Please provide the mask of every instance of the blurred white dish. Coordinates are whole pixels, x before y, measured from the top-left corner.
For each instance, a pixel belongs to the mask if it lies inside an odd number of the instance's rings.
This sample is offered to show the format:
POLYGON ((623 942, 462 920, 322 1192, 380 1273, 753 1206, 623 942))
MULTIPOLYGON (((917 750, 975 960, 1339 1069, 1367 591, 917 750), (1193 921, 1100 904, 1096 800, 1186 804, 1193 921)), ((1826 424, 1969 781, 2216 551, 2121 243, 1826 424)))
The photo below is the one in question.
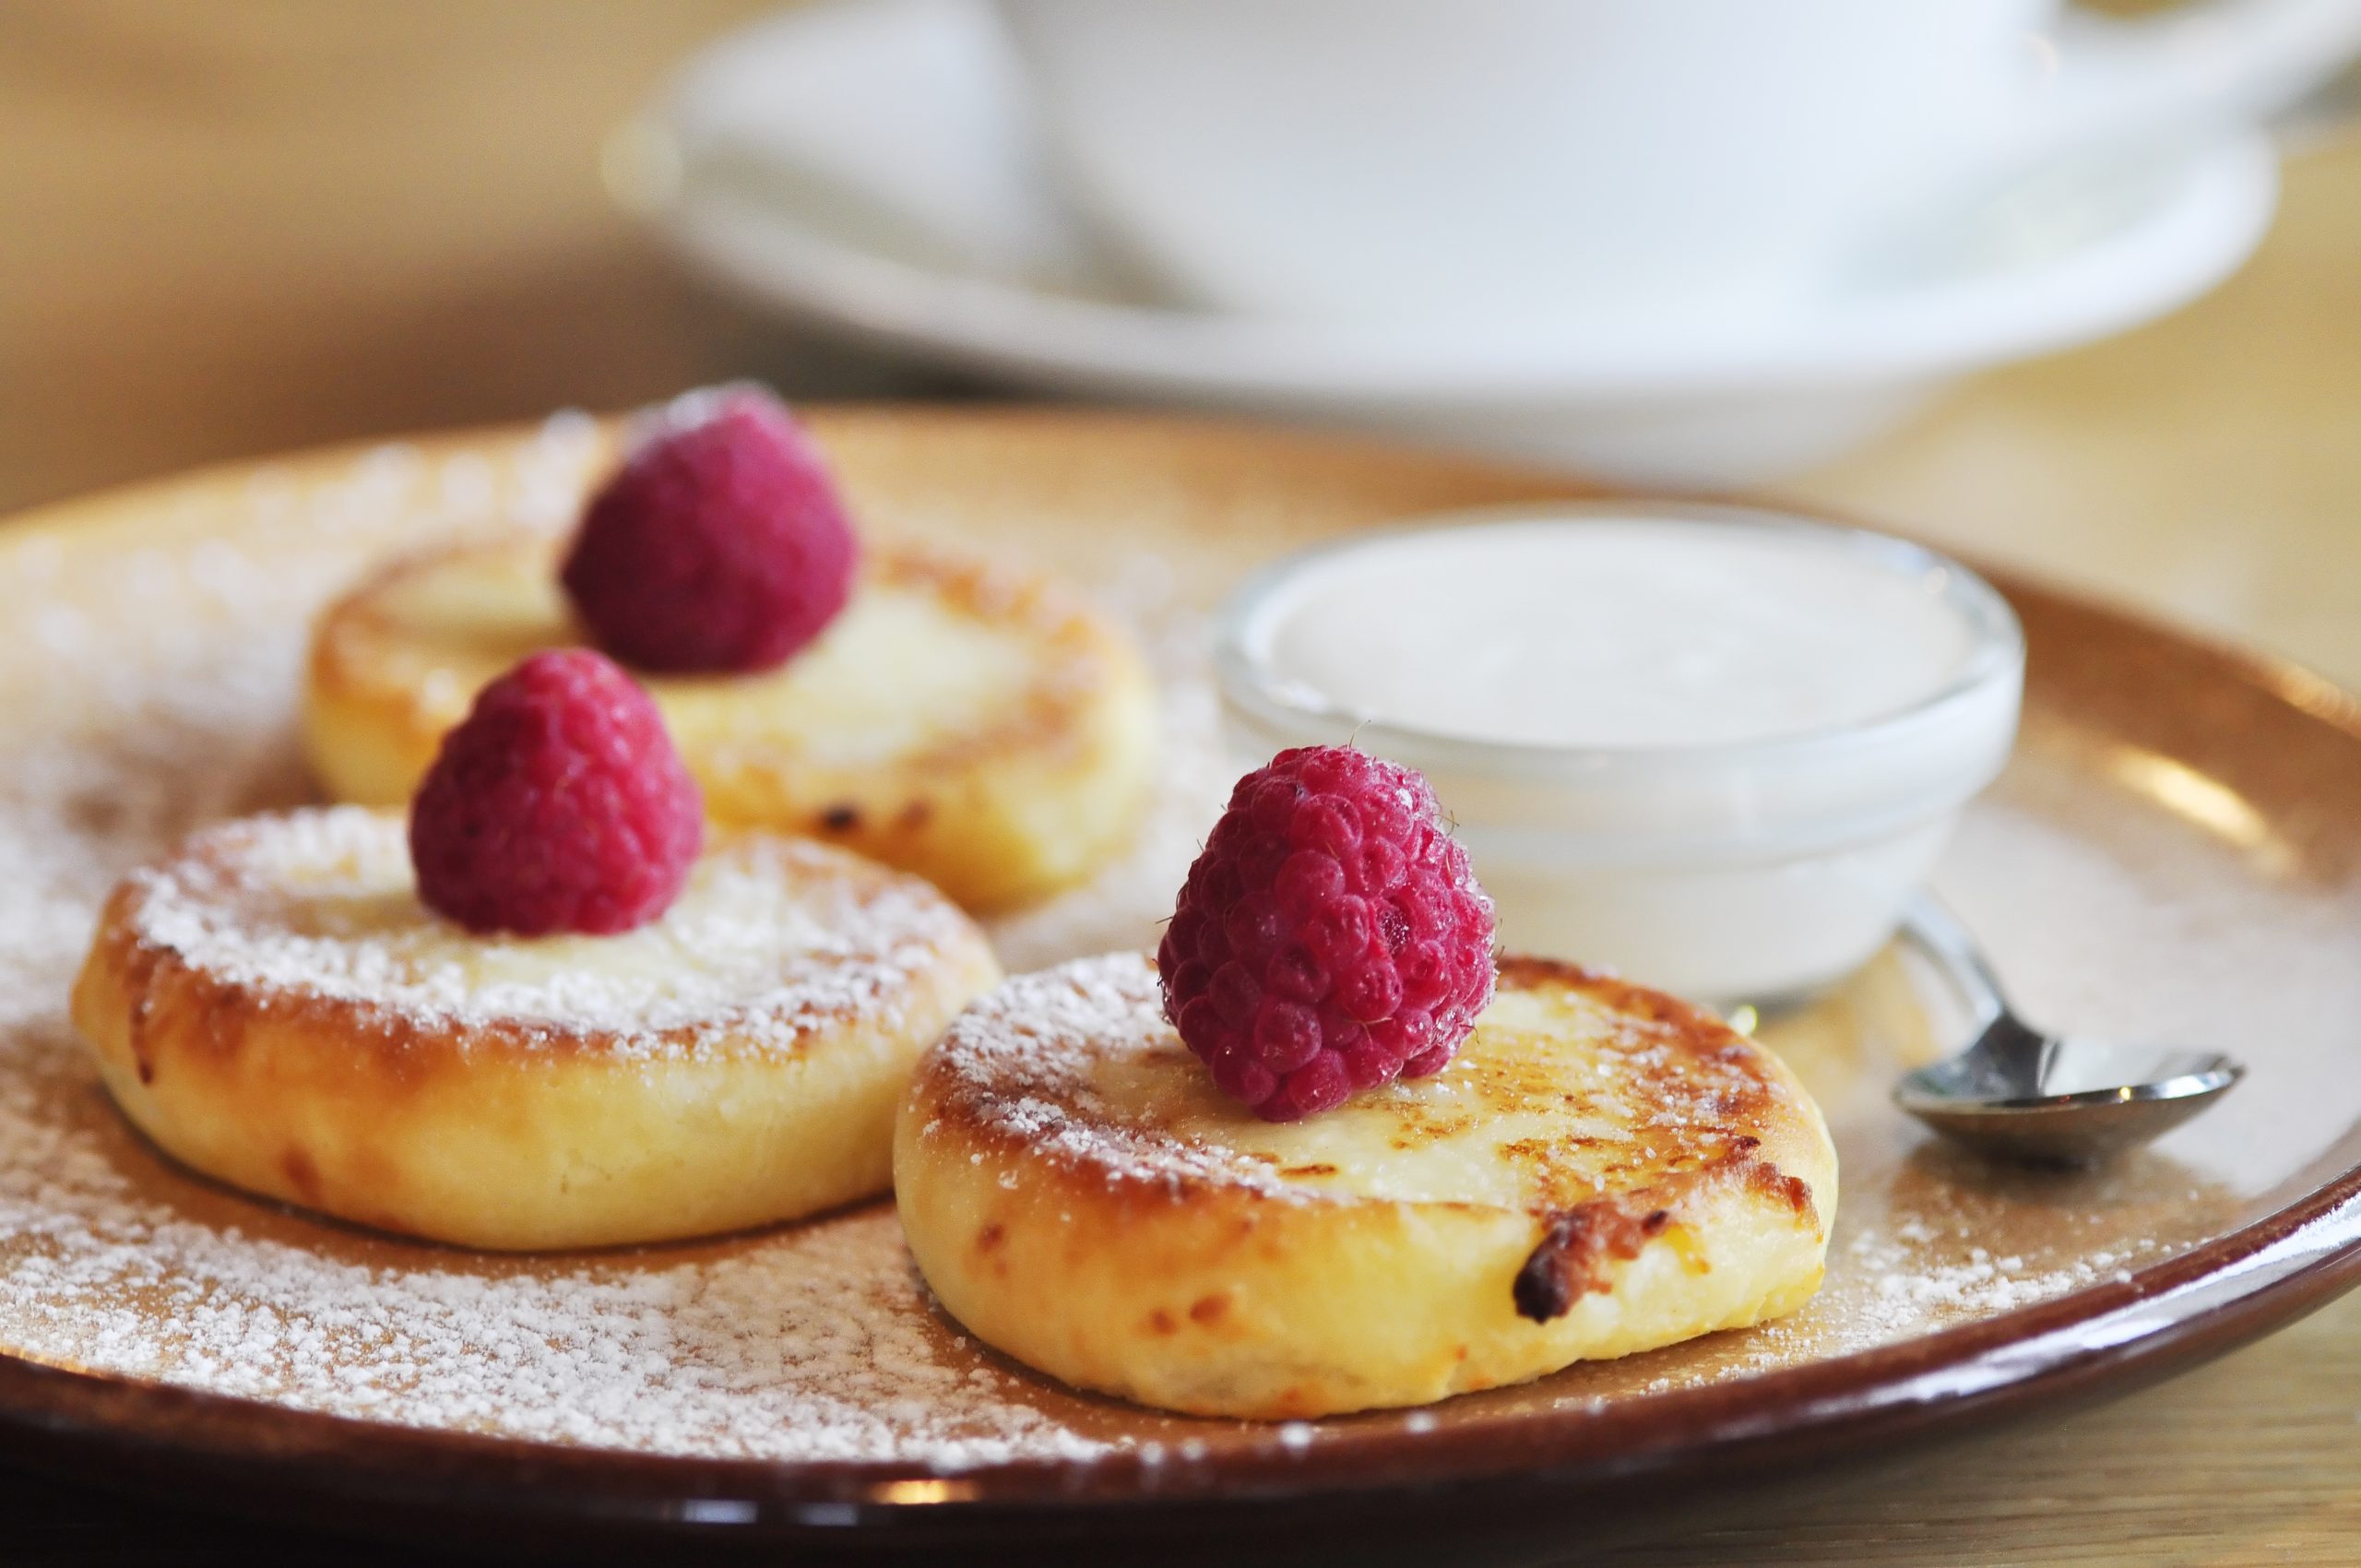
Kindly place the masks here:
POLYGON ((1833 456, 1900 421, 1957 374, 2119 332, 2188 303, 2236 269, 2266 230, 2276 200, 2276 157, 2261 135, 2055 169, 1861 267, 1852 288, 1821 303, 1738 323, 1633 315, 1611 331, 1403 320, 1378 327, 1208 313, 1159 303, 1098 254, 1050 190, 1007 47, 984 0, 839 0, 774 18, 726 38, 692 62, 662 100, 619 131, 607 150, 610 186, 702 273, 755 304, 869 343, 1029 386, 1401 431, 1434 441, 1533 457, 1631 481, 1721 484, 1762 480, 1833 456))
POLYGON ((1701 315, 1736 323, 1810 303, 1839 285, 1871 238, 1938 221, 2059 162, 2244 129, 2312 91, 2361 46, 2361 0, 2177 0, 2123 18, 2054 0, 997 0, 1062 189, 1098 232, 1180 298, 1204 307, 1279 316, 1382 323, 1399 316, 1502 317, 1611 330, 1631 313, 1701 315))

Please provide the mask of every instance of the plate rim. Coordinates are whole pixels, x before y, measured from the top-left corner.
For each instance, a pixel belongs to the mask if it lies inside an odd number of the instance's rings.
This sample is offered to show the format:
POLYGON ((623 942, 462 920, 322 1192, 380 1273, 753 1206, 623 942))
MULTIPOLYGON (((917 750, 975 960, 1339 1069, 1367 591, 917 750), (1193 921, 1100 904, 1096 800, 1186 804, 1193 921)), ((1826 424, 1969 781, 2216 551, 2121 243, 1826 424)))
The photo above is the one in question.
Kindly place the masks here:
MULTIPOLYGON (((1152 1465, 1121 1451, 1087 1462, 1032 1459, 949 1472, 906 1461, 727 1459, 503 1437, 362 1420, 0 1352, 0 1448, 34 1466, 89 1458, 165 1491, 203 1484, 257 1493, 283 1511, 296 1487, 311 1504, 385 1505, 487 1523, 643 1526, 765 1538, 919 1541, 931 1532, 1003 1526, 1070 1529, 1163 1513, 1207 1524, 1280 1503, 1299 1510, 1385 1507, 1388 1498, 1539 1499, 1558 1506, 1611 1487, 1780 1467, 1891 1434, 1933 1435, 2071 1396, 2118 1392, 2268 1332, 2361 1284, 2361 1162, 2342 1163, 2351 1133, 2280 1186, 2293 1197, 2236 1229, 2121 1277, 1939 1332, 1766 1373, 1646 1396, 1610 1409, 1511 1414, 1436 1431, 1385 1433, 1354 1444, 1287 1445, 1270 1426, 1265 1442, 1201 1460, 1152 1465)), ((2273 704, 2361 744, 2361 699, 2292 660, 2022 573, 1975 563, 2012 601, 2042 603, 2178 647, 2273 704)), ((39 505, 0 523, 0 556, 25 543, 149 519, 154 499, 257 473, 320 470, 390 445, 426 449, 520 443, 542 427, 531 422, 363 441, 207 467, 39 505)), ((1016 405, 955 410, 963 420, 1050 415, 1062 421, 1219 429, 1223 421, 1016 405)), ((1347 449, 1362 443, 1290 434, 1311 448, 1347 449)), ((1584 494, 1581 481, 1536 474, 1537 484, 1584 494)))

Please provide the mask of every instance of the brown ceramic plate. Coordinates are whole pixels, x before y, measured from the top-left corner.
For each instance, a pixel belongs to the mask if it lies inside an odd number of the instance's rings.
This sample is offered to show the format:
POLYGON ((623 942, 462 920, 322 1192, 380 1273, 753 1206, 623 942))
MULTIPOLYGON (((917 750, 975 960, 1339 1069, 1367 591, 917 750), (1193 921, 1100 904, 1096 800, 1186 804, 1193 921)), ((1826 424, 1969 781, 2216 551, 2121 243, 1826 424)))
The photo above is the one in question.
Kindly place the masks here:
MULTIPOLYGON (((1914 980, 1888 959, 1813 1010, 1766 1030, 1821 1096, 1841 1146, 1845 1188, 1824 1292, 1794 1319, 1420 1410, 1276 1428, 1171 1419, 1068 1392, 980 1351, 930 1310, 884 1206, 696 1245, 564 1257, 490 1258, 357 1232, 251 1202, 176 1170, 125 1131, 78 1056, 63 1004, 96 900, 113 876, 194 822, 306 797, 290 741, 305 615, 397 543, 521 519, 559 527, 601 454, 600 432, 581 421, 205 474, 52 509, 0 540, 0 1428, 21 1455, 300 1516, 404 1515, 488 1531, 647 1527, 872 1548, 943 1541, 1177 1541, 1277 1527, 1343 1542, 1511 1525, 1563 1536, 1614 1507, 2151 1377, 2228 1348, 2324 1301, 2361 1274, 2361 714, 2305 675, 2004 577, 2032 642, 2027 722, 2015 763, 1968 819, 1942 877, 2033 1013, 2061 1024, 2234 1048, 2253 1072, 2219 1110, 2106 1173, 2036 1174, 1986 1165, 1932 1144, 1884 1103, 1892 1074, 1934 1048, 1914 980)), ((1207 605, 1243 567, 1279 551, 1381 518, 1548 493, 1557 482, 1442 459, 1231 428, 1073 412, 836 412, 819 422, 869 526, 978 541, 1142 597, 1207 605)))

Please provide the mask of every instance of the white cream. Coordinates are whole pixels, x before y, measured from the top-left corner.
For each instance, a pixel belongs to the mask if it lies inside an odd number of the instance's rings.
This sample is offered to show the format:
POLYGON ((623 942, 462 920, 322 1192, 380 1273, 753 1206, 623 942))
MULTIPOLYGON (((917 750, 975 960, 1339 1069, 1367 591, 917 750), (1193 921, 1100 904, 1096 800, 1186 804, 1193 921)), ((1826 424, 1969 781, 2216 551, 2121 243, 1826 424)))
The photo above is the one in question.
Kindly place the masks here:
POLYGON ((1892 715, 1940 691, 1959 672, 1972 646, 1968 624, 1936 584, 1829 541, 1825 534, 1727 525, 1606 520, 1455 529, 1386 538, 1317 564, 1275 595, 1260 623, 1259 656, 1272 674, 1363 716, 1448 736, 1554 746, 1653 747, 1723 744, 1831 729, 1892 715))
POLYGON ((1287 744, 1348 740, 1427 771, 1498 907, 1504 944, 1578 959, 1715 1001, 1808 991, 1849 970, 1889 937, 1902 900, 1926 875, 1964 802, 1998 772, 2013 737, 2022 677, 2022 638, 2003 601, 1970 572, 1913 545, 1823 525, 1709 506, 1591 504, 1363 540, 1295 558, 1244 589, 1227 618, 1221 658, 1226 719, 1245 766, 1287 744))

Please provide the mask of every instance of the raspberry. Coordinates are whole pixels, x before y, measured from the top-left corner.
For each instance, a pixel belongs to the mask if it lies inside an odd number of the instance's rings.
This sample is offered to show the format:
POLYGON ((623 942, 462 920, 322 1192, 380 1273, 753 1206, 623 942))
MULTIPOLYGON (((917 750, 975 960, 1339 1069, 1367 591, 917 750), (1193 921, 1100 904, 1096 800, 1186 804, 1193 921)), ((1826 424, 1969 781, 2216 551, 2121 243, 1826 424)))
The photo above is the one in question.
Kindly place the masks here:
POLYGON ((564 586, 600 647, 632 665, 657 672, 746 671, 775 667, 812 641, 841 610, 850 595, 858 551, 847 514, 814 443, 776 398, 760 388, 734 386, 678 398, 589 503, 562 571, 564 586))
POLYGON ((1225 1092, 1271 1121, 1290 1121, 1334 1107, 1357 1089, 1439 1071, 1451 1060, 1492 993, 1493 907, 1473 879, 1465 850, 1447 835, 1430 785, 1420 774, 1343 746, 1287 750, 1240 779, 1185 882, 1157 955, 1166 1014, 1225 1092))
POLYGON ((533 654, 481 692, 465 721, 450 731, 411 804, 409 842, 421 897, 432 908, 475 932, 615 933, 655 919, 676 897, 701 847, 703 821, 700 793, 669 739, 654 703, 622 670, 594 651, 574 649, 533 654))

